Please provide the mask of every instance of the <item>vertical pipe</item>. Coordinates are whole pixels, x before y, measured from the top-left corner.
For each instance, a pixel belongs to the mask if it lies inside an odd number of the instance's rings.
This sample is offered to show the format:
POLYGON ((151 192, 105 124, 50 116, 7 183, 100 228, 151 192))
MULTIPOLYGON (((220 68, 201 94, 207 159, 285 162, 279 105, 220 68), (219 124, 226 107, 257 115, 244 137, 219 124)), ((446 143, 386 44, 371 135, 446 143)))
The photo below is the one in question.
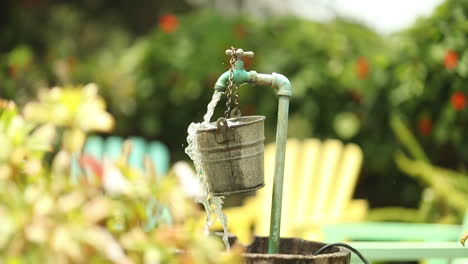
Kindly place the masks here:
POLYGON ((289 96, 281 95, 279 97, 278 118, 277 122, 276 145, 275 170, 272 199, 271 219, 270 226, 270 232, 268 246, 268 253, 273 254, 278 253, 280 237, 281 214, 283 181, 285 161, 286 144, 288 125, 289 96))

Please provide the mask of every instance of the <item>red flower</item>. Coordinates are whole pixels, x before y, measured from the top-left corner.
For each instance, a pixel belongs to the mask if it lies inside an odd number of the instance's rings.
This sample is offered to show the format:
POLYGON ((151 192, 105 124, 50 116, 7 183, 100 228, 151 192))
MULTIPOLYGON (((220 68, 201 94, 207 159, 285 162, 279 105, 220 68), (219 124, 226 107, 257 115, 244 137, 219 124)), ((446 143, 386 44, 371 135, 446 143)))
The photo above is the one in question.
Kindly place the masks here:
POLYGON ((218 74, 212 73, 208 75, 206 79, 207 79, 207 85, 206 85, 208 89, 213 89, 213 87, 215 84, 219 76, 218 74))
POLYGON ((92 156, 90 155, 84 154, 86 155, 82 155, 79 161, 81 166, 85 169, 88 169, 93 173, 101 180, 102 180, 103 174, 103 167, 101 163, 92 156))
POLYGON ((430 134, 432 130, 432 121, 427 117, 422 117, 419 121, 418 125, 419 131, 421 134, 426 136, 430 134))
POLYGON ((252 58, 247 57, 243 57, 242 59, 244 63, 244 68, 247 69, 251 69, 251 67, 253 64, 254 63, 252 58))
POLYGON ((445 56, 444 61, 445 66, 447 70, 451 70, 455 68, 457 66, 458 62, 458 55, 455 51, 451 50, 448 50, 445 56))
POLYGON ((452 94, 451 99, 451 103, 453 108, 458 111, 465 109, 467 102, 465 94, 462 92, 456 92, 452 94))
POLYGON ((74 71, 75 67, 77 63, 76 57, 72 55, 71 55, 66 58, 66 59, 68 67, 71 72, 74 71))
POLYGON ((29 8, 33 8, 38 6, 39 5, 43 3, 43 0, 22 0, 21 2, 23 3, 25 7, 29 8))
POLYGON ((171 33, 175 31, 177 29, 178 25, 178 20, 176 16, 172 14, 164 14, 159 20, 159 26, 162 31, 166 33, 171 33))
POLYGON ((242 24, 236 24, 234 27, 234 34, 236 38, 237 39, 241 40, 244 39, 247 34, 247 31, 244 25, 242 24))
POLYGON ((8 68, 9 73, 10 77, 15 78, 18 74, 18 67, 14 66, 15 65, 10 65, 8 68))
POLYGON ((254 105, 250 104, 246 104, 241 107, 241 110, 242 114, 246 116, 247 115, 254 115, 256 110, 254 105))
POLYGON ((367 78, 369 74, 370 70, 370 66, 366 58, 364 57, 360 57, 357 61, 355 67, 355 71, 358 78, 363 80, 367 78))
POLYGON ((351 100, 358 104, 360 104, 362 101, 363 97, 361 93, 356 89, 352 89, 351 92, 350 97, 351 95, 351 100))

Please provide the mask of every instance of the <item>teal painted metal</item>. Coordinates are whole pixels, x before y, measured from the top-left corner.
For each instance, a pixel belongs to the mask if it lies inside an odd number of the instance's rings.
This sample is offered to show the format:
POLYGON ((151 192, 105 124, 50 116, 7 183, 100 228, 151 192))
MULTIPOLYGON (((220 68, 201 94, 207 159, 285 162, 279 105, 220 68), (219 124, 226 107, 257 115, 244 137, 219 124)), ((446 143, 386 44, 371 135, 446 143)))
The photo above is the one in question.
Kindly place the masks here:
POLYGON ((272 85, 273 85, 273 87, 277 89, 277 95, 282 96, 288 96, 288 97, 292 96, 292 88, 290 82, 284 75, 275 73, 273 75, 275 78, 272 85))
MULTIPOLYGON (((243 61, 239 59, 235 62, 235 64, 233 73, 234 75, 233 80, 234 84, 239 86, 250 81, 250 77, 249 73, 244 70, 243 65, 243 61)), ((230 73, 231 72, 227 71, 220 76, 215 84, 214 89, 222 92, 226 89, 230 73)))
POLYGON ((220 75, 220 76, 216 82, 214 88, 214 89, 218 91, 223 92, 225 91, 227 87, 227 83, 229 78, 230 73, 231 72, 227 71, 220 75))
MULTIPOLYGON (((287 133, 288 127, 289 97, 292 96, 292 87, 289 80, 283 75, 274 73, 272 74, 259 74, 254 71, 246 72, 243 67, 242 56, 238 56, 237 60, 235 64, 233 81, 237 86, 246 83, 250 83, 260 85, 270 86, 277 90, 277 94, 279 98, 278 119, 277 123, 276 144, 275 170, 272 200, 272 204, 268 253, 278 253, 280 238, 280 229, 282 205, 282 197, 285 157, 287 133)), ((214 89, 218 91, 224 92, 227 86, 229 75, 229 70, 220 76, 215 84, 214 89)))

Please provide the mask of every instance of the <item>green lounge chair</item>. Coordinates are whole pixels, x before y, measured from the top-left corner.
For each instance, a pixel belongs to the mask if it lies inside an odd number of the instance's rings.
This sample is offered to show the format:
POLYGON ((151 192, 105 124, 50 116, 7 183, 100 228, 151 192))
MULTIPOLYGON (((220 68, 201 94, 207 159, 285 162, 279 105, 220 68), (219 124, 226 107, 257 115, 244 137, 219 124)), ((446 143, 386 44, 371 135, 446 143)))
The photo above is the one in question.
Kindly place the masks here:
POLYGON ((468 230, 468 210, 462 225, 434 224, 403 223, 381 222, 344 223, 327 225, 323 227, 326 242, 351 241, 350 244, 363 253, 369 260, 388 261, 412 261, 426 259, 430 259, 429 263, 468 263, 468 248, 464 248, 459 241, 464 231, 468 230))

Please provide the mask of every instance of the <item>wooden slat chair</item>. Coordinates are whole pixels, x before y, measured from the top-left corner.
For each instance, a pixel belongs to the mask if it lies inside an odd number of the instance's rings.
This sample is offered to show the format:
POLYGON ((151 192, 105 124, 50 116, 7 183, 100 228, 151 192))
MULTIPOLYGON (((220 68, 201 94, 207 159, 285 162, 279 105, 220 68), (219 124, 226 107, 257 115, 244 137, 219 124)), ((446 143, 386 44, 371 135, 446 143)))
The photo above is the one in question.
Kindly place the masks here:
MULTIPOLYGON (((361 149, 355 144, 343 145, 340 141, 330 139, 323 142, 316 139, 309 139, 302 141, 295 139, 288 139, 287 143, 284 181, 281 232, 281 237, 299 237, 307 239, 317 239, 321 237, 320 226, 327 222, 339 222, 345 220, 358 220, 363 218, 367 208, 366 200, 352 200, 352 197, 362 162, 363 156, 361 149)), ((248 199, 244 206, 225 209, 228 220, 228 225, 230 232, 238 236, 241 241, 249 242, 253 234, 267 236, 269 232, 271 201, 275 152, 275 144, 265 146, 265 187, 257 192, 255 196, 248 199), (251 232, 253 226, 254 233, 251 232)))

